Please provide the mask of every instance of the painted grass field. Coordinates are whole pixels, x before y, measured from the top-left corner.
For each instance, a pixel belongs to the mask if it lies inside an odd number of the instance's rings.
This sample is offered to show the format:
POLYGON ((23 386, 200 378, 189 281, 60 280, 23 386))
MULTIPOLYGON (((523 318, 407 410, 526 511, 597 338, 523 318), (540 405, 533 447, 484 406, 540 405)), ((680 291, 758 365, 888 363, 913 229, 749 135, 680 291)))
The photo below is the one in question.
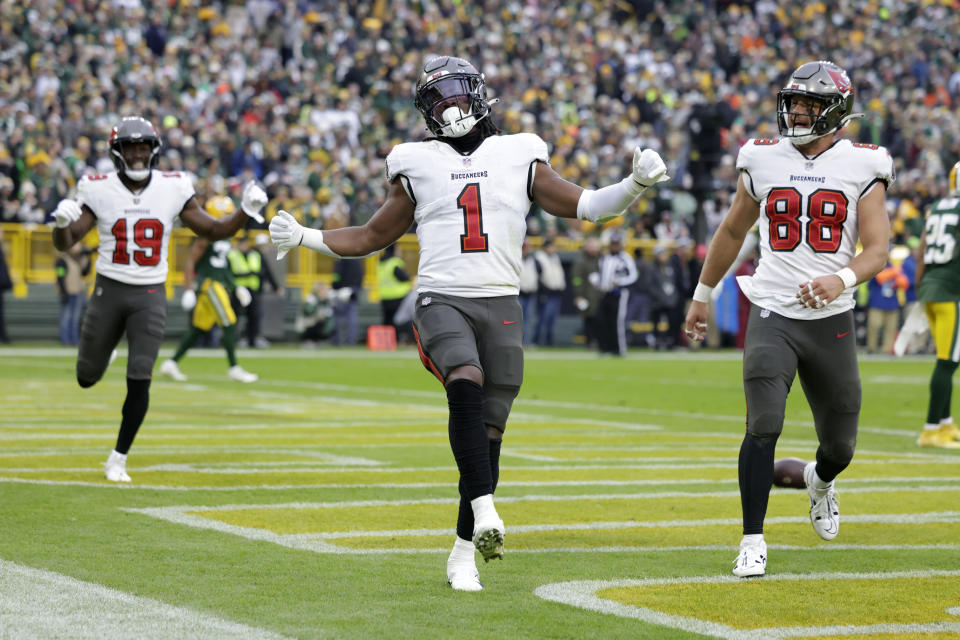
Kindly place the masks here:
MULTIPOLYGON (((73 380, 74 354, 63 349, 0 348, 0 638, 700 638, 960 638, 960 451, 920 450, 913 443, 924 416, 932 359, 863 359, 864 406, 857 457, 837 483, 842 519, 837 540, 822 542, 809 525, 806 491, 774 489, 765 530, 770 552, 766 578, 742 581, 729 574, 741 533, 736 464, 744 417, 739 353, 637 354, 618 361, 578 351, 528 352, 524 391, 516 402, 504 445, 497 505, 507 527, 505 560, 479 565, 485 592, 456 594, 446 585, 444 566, 454 535, 457 475, 447 441, 445 395, 411 350, 381 355, 358 350, 240 352, 241 364, 262 377, 256 386, 228 382, 222 352, 194 350, 180 365, 189 382, 154 381, 149 414, 127 461, 133 485, 115 486, 103 479, 102 465, 115 440, 124 389, 124 354, 95 388, 82 392, 73 380)), ((816 444, 809 412, 798 383, 790 400, 777 455, 812 459, 816 444)))

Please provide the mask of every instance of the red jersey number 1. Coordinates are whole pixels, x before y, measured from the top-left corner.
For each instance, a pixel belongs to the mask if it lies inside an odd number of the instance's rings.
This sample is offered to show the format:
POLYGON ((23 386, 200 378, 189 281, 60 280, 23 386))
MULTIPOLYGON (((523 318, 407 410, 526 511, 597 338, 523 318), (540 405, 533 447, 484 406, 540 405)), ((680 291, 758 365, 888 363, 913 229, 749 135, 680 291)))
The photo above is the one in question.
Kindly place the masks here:
POLYGON ((478 183, 470 183, 465 186, 457 198, 458 207, 463 211, 464 225, 464 232, 461 236, 461 253, 488 252, 488 235, 483 231, 481 202, 478 183))

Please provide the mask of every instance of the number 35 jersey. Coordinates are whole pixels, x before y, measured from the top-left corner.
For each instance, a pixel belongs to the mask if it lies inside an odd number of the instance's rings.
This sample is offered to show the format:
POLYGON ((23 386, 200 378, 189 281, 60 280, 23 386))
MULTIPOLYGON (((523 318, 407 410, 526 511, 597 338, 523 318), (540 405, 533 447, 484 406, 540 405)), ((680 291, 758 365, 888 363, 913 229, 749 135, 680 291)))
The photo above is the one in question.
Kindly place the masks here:
POLYGON ((414 203, 420 252, 418 275, 418 292, 428 291, 469 298, 517 295, 522 262, 521 249, 526 230, 525 218, 532 204, 532 184, 537 161, 548 162, 547 144, 537 134, 490 136, 471 154, 464 156, 447 144, 438 140, 398 144, 386 158, 386 176, 389 182, 398 179, 414 203))
POLYGON ((95 267, 98 273, 117 281, 134 285, 158 284, 166 281, 168 270, 168 246, 174 220, 194 194, 192 182, 186 174, 153 170, 148 185, 136 195, 124 185, 115 172, 102 175, 85 176, 77 183, 78 202, 91 210, 96 217, 99 236, 98 257, 95 267))
POLYGON ((858 202, 880 181, 889 187, 895 178, 892 158, 885 148, 839 140, 815 157, 807 158, 788 140, 751 139, 740 150, 737 161, 747 191, 759 204, 760 212, 758 220, 760 259, 754 276, 739 276, 737 281, 745 296, 755 305, 793 319, 822 318, 847 311, 854 306, 853 289, 846 290, 827 307, 816 309, 803 308, 796 299, 799 284, 845 267, 855 255, 858 238, 858 202))

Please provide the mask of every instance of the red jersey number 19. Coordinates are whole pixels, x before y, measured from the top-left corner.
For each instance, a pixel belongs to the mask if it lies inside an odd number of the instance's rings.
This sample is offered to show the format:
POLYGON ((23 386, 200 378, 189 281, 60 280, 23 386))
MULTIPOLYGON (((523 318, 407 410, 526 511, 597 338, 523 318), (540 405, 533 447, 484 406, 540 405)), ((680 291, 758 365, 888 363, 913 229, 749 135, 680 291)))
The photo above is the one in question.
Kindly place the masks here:
MULTIPOLYGON (((134 249, 132 253, 134 262, 141 266, 153 266, 158 264, 161 258, 163 237, 163 223, 157 219, 139 219, 133 225, 133 239, 134 249)), ((111 230, 115 240, 115 248, 113 254, 113 264, 130 264, 130 255, 128 247, 129 239, 128 235, 127 220, 120 218, 113 226, 111 230)))

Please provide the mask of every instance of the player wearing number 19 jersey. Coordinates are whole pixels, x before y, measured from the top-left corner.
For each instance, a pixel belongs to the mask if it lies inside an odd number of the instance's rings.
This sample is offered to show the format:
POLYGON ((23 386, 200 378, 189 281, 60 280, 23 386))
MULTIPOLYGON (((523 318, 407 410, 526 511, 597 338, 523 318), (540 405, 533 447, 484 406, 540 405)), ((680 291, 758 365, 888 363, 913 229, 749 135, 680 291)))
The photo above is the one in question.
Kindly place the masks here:
POLYGON ((732 207, 713 238, 687 318, 686 332, 699 340, 705 330, 710 292, 733 262, 748 230, 756 223, 760 229, 760 260, 755 275, 737 280, 752 305, 746 335, 743 372, 747 411, 746 433, 740 449, 739 480, 743 515, 743 537, 732 573, 740 577, 764 575, 767 557, 763 526, 773 474, 775 446, 783 427, 786 399, 797 373, 811 409, 819 442, 815 461, 807 464, 803 473, 809 494, 811 523, 817 535, 830 541, 838 534, 839 514, 832 481, 853 460, 861 398, 852 312, 854 286, 873 277, 887 262, 889 224, 885 208, 885 190, 894 179, 893 160, 884 148, 841 140, 836 135, 853 117, 853 88, 846 71, 829 61, 808 62, 795 70, 779 93, 777 118, 781 139, 748 141, 738 155, 739 180, 732 207), (858 238, 864 251, 854 255, 858 238))
POLYGON ((386 158, 386 176, 390 186, 386 200, 366 225, 328 231, 304 229, 284 211, 271 221, 270 232, 280 257, 299 245, 339 258, 364 256, 390 245, 416 221, 420 250, 417 301, 414 325, 422 362, 445 386, 449 409, 448 437, 460 473, 457 536, 447 564, 447 580, 455 590, 474 591, 482 589, 474 559, 475 548, 485 560, 503 556, 504 525, 492 503, 498 475, 500 447, 511 405, 520 388, 523 372, 523 319, 518 297, 522 242, 526 232, 525 217, 533 203, 556 216, 596 220, 621 214, 645 188, 667 178, 664 162, 653 150, 634 149, 633 173, 622 181, 598 190, 585 190, 561 178, 549 165, 547 145, 534 134, 501 136, 489 117, 493 101, 487 99, 485 77, 466 60, 442 56, 426 62, 415 88, 415 103, 433 136, 421 142, 399 144, 386 158))
POLYGON ((245 187, 243 210, 221 220, 210 217, 197 202, 190 179, 185 174, 155 170, 162 142, 151 122, 139 117, 125 118, 111 130, 108 147, 117 172, 81 178, 78 184, 77 200, 61 200, 55 212, 54 244, 60 251, 76 243, 95 225, 100 233, 95 288, 83 320, 76 369, 77 381, 82 388, 92 387, 104 374, 113 351, 123 334, 128 340, 127 389, 116 446, 108 458, 105 469, 107 480, 130 482, 126 469, 126 456, 147 411, 152 370, 164 335, 166 315, 165 284, 168 272, 168 244, 174 220, 179 216, 183 224, 199 235, 213 240, 230 237, 245 224, 248 216, 261 219, 257 211, 267 202, 264 192, 252 182, 245 187))
POLYGON ((927 419, 916 444, 922 446, 949 448, 960 448, 960 432, 952 417, 951 404, 954 373, 960 363, 960 161, 948 173, 948 195, 932 204, 926 217, 922 245, 923 262, 917 266, 916 283, 918 302, 923 305, 936 346, 937 359, 931 379, 927 419))

